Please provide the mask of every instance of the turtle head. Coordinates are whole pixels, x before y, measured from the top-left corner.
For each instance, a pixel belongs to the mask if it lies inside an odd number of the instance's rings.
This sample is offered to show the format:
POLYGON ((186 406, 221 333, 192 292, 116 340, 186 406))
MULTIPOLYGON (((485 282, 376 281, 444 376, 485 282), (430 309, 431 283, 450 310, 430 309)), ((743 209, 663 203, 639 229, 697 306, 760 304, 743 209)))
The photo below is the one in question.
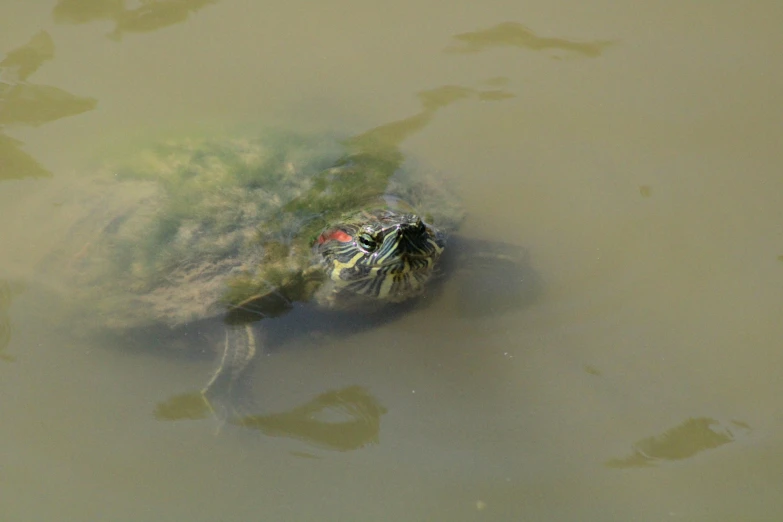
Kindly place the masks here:
POLYGON ((445 234, 425 222, 416 214, 386 207, 375 210, 364 210, 348 215, 335 224, 326 228, 317 238, 313 248, 335 293, 358 295, 385 301, 399 302, 421 294, 425 285, 434 272, 435 265, 445 246, 445 234))

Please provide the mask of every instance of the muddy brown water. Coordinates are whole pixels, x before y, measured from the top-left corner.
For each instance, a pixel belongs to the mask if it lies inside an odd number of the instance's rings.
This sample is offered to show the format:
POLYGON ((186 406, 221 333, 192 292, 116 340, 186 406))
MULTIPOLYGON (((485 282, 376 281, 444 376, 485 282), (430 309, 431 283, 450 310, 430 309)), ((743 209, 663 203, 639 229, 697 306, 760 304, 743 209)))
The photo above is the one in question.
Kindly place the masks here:
MULTIPOLYGON (((1 520, 386 520, 773 521, 783 519, 783 350, 783 71, 780 67, 782 4, 553 2, 321 2, 59 0, 0 3, 0 516, 1 520), (67 299, 48 297, 34 267, 68 229, 68 218, 51 199, 103 158, 154 135, 257 128, 264 126, 349 133, 381 131, 417 160, 452 176, 469 214, 461 232, 466 238, 511 244, 525 251, 527 287, 495 275, 489 292, 458 278, 416 313, 348 335, 294 335, 256 365, 246 381, 262 412, 248 426, 219 425, 211 419, 171 422, 154 415, 158 401, 201 385, 213 369, 213 358, 156 354, 154 335, 139 349, 116 349, 106 337, 84 337, 57 318, 67 299), (501 294, 508 286, 525 294, 509 301, 501 294)), ((207 351, 215 331, 197 338, 207 351)))

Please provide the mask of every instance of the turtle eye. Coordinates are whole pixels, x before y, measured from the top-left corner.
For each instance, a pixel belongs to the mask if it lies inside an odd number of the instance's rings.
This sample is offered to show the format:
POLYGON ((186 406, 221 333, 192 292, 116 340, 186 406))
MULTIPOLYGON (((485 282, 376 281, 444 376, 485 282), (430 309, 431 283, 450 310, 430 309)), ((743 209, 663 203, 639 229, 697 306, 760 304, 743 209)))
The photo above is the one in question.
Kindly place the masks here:
POLYGON ((357 243, 360 248, 366 252, 370 253, 376 250, 378 243, 370 234, 366 233, 360 233, 357 238, 357 243))

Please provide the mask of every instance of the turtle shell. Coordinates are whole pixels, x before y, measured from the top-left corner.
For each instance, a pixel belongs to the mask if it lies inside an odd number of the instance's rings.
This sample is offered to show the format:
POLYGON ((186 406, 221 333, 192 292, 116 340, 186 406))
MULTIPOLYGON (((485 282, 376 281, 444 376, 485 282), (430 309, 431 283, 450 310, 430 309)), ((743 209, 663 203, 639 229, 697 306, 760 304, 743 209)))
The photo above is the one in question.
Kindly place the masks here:
POLYGON ((221 314, 250 296, 268 293, 308 270, 314 264, 310 248, 322 230, 345 213, 357 211, 382 199, 405 202, 429 223, 447 232, 456 228, 462 216, 450 184, 436 174, 410 167, 397 147, 323 136, 270 133, 258 138, 197 137, 161 141, 134 154, 132 159, 109 163, 93 175, 83 176, 72 188, 75 193, 66 208, 79 209, 77 222, 45 264, 44 273, 64 286, 70 302, 90 306, 81 315, 99 327, 133 327, 158 322, 172 327, 221 314))

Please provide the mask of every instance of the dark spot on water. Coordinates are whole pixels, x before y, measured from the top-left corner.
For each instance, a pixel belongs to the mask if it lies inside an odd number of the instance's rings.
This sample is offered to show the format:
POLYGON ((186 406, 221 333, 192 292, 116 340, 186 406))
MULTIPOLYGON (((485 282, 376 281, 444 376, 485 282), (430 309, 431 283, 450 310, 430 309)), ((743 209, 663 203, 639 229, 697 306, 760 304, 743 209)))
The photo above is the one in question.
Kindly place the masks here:
POLYGON ((591 375, 597 376, 601 376, 602 372, 600 370, 593 366, 589 365, 584 365, 583 368, 585 372, 591 375))

